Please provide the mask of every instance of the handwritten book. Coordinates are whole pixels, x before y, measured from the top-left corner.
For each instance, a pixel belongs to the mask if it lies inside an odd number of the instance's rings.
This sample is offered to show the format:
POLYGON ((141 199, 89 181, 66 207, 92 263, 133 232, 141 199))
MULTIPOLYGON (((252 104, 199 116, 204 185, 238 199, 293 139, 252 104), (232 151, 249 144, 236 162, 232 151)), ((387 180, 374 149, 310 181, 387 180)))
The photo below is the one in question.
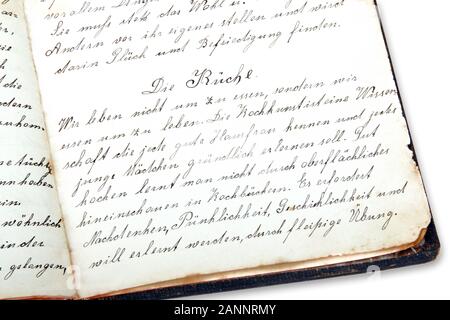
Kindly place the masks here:
POLYGON ((431 261, 440 249, 374 2, 369 0, 320 1, 316 0, 259 1, 219 0, 138 1, 122 0, 3 0, 0 4, 0 298, 52 298, 81 299, 137 293, 139 297, 157 298, 312 279, 431 261))

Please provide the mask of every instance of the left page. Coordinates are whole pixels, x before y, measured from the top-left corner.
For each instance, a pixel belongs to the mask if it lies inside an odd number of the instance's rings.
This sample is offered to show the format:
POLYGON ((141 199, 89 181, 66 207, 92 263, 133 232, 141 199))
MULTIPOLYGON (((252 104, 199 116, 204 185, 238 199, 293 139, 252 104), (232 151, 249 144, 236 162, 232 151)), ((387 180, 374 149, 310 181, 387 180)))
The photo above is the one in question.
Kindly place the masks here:
POLYGON ((5 0, 0 2, 0 223, 0 299, 29 298, 66 298, 74 295, 74 291, 70 287, 70 264, 69 253, 49 155, 49 149, 40 101, 40 96, 27 34, 27 29, 23 9, 23 2, 18 0, 5 0))

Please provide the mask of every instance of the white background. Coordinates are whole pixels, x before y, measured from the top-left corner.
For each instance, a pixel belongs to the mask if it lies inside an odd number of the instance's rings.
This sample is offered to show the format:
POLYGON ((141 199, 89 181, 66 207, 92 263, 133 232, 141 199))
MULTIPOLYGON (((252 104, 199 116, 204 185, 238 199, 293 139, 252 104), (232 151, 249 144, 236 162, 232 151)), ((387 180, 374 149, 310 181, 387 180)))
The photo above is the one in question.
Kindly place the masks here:
POLYGON ((345 277, 340 278, 276 286, 196 297, 208 299, 340 299, 450 299, 450 259, 447 253, 448 235, 450 228, 450 138, 450 0, 378 0, 384 27, 402 97, 423 176, 426 186, 442 246, 440 257, 431 264, 394 270, 376 274, 345 277))

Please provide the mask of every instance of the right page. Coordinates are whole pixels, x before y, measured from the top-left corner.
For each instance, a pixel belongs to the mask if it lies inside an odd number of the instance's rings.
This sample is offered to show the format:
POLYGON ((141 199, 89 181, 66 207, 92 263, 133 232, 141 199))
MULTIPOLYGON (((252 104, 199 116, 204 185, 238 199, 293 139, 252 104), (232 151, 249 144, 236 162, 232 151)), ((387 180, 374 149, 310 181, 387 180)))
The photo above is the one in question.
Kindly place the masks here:
POLYGON ((309 266, 324 264, 333 259, 347 261, 404 249, 419 242, 430 222, 430 212, 390 64, 375 4, 369 0, 322 1, 318 0, 260 1, 253 0, 183 1, 149 1, 61 0, 45 1, 25 0, 27 17, 53 156, 58 188, 81 297, 90 297, 151 284, 155 287, 167 285, 170 280, 187 283, 240 275, 239 270, 249 273, 270 272, 264 267, 299 262, 309 266))

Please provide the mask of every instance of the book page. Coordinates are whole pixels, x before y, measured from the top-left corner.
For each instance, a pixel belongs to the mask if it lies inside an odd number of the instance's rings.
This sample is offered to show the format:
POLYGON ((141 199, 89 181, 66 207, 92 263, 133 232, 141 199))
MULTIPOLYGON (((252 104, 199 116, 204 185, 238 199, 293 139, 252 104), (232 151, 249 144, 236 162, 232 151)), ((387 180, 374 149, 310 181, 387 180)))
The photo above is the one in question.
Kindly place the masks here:
POLYGON ((81 295, 87 297, 178 279, 195 282, 206 275, 334 257, 350 261, 357 255, 374 255, 411 246, 419 241, 430 221, 430 213, 390 64, 374 2, 367 0, 320 1, 313 0, 260 1, 254 0, 178 1, 76 0, 26 1, 26 9, 52 149, 59 192, 81 295))
POLYGON ((27 297, 66 297, 74 295, 74 291, 69 288, 70 270, 70 262, 68 248, 51 163, 49 149, 39 94, 38 86, 28 39, 22 1, 14 0, 0 1, 0 299, 27 297))

